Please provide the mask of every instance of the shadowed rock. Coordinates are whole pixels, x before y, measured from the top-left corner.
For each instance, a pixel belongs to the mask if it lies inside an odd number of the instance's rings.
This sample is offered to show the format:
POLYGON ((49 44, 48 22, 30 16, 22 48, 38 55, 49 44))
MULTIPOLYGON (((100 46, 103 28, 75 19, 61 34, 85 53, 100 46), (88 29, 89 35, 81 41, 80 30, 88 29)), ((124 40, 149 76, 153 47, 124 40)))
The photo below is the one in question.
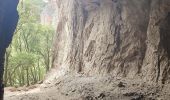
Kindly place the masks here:
POLYGON ((11 43, 12 37, 17 25, 18 19, 19 15, 18 17, 17 7, 19 0, 1 0, 0 3, 0 100, 2 100, 3 96, 3 84, 2 86, 3 79, 4 63, 4 58, 6 49, 9 45, 11 43))

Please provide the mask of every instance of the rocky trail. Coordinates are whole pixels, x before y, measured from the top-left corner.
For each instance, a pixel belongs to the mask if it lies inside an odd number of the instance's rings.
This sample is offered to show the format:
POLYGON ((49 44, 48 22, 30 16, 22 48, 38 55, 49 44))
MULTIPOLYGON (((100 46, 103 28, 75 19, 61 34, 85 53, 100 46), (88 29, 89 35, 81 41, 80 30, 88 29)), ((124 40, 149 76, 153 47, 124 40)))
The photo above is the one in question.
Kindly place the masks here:
POLYGON ((170 94, 169 89, 170 89, 170 85, 161 86, 154 84, 148 84, 144 82, 142 81, 144 80, 127 79, 121 79, 113 77, 108 76, 102 77, 85 77, 81 75, 67 76, 68 75, 65 76, 54 80, 50 82, 49 81, 40 85, 33 89, 26 91, 20 90, 22 91, 15 91, 11 92, 9 89, 5 91, 5 100, 170 100, 167 98, 170 98, 170 94))

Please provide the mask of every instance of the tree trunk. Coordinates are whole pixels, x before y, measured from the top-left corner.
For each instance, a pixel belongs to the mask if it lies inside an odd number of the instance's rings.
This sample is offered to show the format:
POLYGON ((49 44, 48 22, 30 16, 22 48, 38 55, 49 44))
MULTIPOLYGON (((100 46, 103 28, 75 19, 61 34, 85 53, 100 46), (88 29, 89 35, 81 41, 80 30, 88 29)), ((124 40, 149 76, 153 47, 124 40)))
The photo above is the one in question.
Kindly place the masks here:
POLYGON ((26 75, 27 78, 27 86, 31 85, 29 83, 29 68, 27 66, 26 73, 27 77, 26 75))

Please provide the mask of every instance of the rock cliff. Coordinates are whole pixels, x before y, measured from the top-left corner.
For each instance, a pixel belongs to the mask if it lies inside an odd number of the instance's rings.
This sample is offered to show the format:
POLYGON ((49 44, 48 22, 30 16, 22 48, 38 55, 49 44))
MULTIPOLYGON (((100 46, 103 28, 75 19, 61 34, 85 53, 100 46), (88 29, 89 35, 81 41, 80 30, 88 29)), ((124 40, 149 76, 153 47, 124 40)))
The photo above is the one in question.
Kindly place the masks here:
POLYGON ((57 26, 54 45, 53 56, 53 66, 57 68, 59 73, 62 71, 62 73, 82 73, 85 75, 105 75, 125 77, 133 78, 136 77, 144 79, 145 81, 154 82, 158 82, 162 83, 169 82, 170 68, 169 64, 170 52, 170 45, 169 47, 170 39, 170 0, 56 0, 58 12, 57 13, 57 26))
POLYGON ((56 13, 54 18, 54 22, 56 26, 56 33, 54 37, 53 60, 53 69, 47 76, 45 82, 36 88, 28 91, 20 91, 14 92, 6 91, 5 96, 5 100, 169 100, 170 96, 170 84, 168 84, 170 81, 170 44, 170 0, 55 0, 51 0, 56 2, 55 7, 56 13))

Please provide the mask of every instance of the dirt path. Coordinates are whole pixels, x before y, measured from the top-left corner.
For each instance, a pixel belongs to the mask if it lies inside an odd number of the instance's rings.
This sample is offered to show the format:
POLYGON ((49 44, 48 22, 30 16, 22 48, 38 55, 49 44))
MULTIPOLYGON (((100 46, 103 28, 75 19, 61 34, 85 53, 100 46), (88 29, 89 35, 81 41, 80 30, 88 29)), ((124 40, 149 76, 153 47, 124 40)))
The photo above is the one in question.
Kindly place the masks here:
POLYGON ((144 83, 140 80, 136 81, 128 79, 116 79, 112 77, 93 77, 73 76, 64 76, 64 77, 54 80, 50 82, 46 82, 42 84, 36 88, 29 90, 25 92, 23 91, 11 92, 8 90, 5 91, 5 100, 169 100, 166 98, 170 98, 170 95, 168 87, 170 87, 170 86, 166 86, 166 90, 164 89, 165 92, 162 92, 163 88, 160 86, 153 85, 144 83))

